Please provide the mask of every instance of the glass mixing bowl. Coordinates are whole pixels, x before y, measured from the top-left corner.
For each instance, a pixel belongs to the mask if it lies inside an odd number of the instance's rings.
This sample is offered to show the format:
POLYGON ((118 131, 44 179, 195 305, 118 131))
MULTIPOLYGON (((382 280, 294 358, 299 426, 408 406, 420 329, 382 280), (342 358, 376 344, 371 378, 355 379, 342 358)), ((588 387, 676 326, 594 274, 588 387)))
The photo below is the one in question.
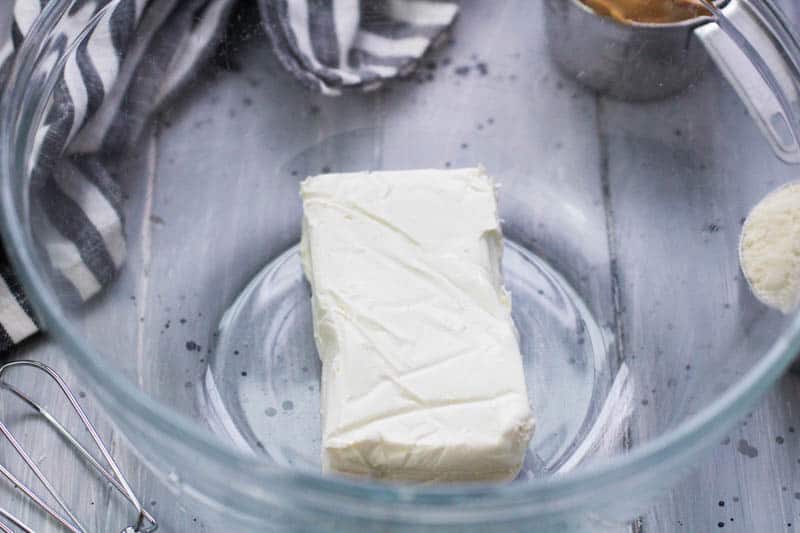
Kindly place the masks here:
MULTIPOLYGON (((73 367, 141 458, 174 495, 213 530, 461 530, 550 531, 632 518, 721 437, 789 365, 800 347, 800 315, 785 316, 758 303, 740 274, 737 249, 741 225, 750 208, 769 191, 795 178, 800 46, 772 0, 733 0, 724 8, 739 10, 723 30, 707 18, 673 26, 683 38, 643 25, 644 35, 599 18, 572 0, 522 1, 463 2, 452 36, 407 77, 375 92, 330 97, 305 89, 281 67, 259 25, 255 6, 241 6, 217 50, 164 105, 126 152, 97 151, 121 189, 125 242, 123 267, 89 303, 81 303, 50 260, 57 237, 47 223, 46 177, 35 173, 38 160, 62 156, 47 152, 47 121, 58 117, 57 86, 101 16, 76 29, 64 23, 72 1, 51 1, 37 20, 18 56, 3 98, 0 156, 3 235, 44 328, 63 346, 73 367), (305 176, 327 171, 461 167, 483 164, 500 183, 499 202, 507 241, 504 260, 537 428, 520 478, 507 485, 405 486, 319 474, 319 366, 311 331, 309 295, 297 258, 301 210, 297 186, 305 176), (600 46, 606 59, 618 57, 620 48, 650 87, 670 88, 628 98, 608 78, 575 67, 600 46), (674 61, 690 61, 693 74, 675 85, 674 61)), ((136 84, 154 82, 156 67, 135 72, 136 84)), ((638 78, 616 60, 627 90, 638 78)), ((144 124, 133 101, 122 118, 144 124)))

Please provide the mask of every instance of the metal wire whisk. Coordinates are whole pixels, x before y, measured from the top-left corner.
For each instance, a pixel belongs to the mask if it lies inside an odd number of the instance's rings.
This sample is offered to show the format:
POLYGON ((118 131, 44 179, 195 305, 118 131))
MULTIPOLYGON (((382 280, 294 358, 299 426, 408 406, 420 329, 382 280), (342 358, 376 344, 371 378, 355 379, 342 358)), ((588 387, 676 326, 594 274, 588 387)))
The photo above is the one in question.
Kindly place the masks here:
MULTIPOLYGON (((129 484, 70 389, 58 373, 46 365, 33 361, 13 361, 0 366, 0 388, 8 391, 32 408, 51 426, 93 467, 115 488, 128 500, 138 514, 136 523, 123 529, 121 533, 152 533, 158 528, 156 520, 145 510, 132 490, 129 484), (75 437, 44 408, 4 380, 4 376, 12 367, 31 367, 44 373, 56 383, 75 411, 100 452, 110 471, 105 467, 87 450, 81 445, 75 437)), ((0 473, 40 508, 68 531, 72 533, 89 533, 87 529, 70 509, 61 496, 4 423, 0 419, 0 432, 7 440, 57 504, 58 509, 49 504, 32 489, 23 483, 1 463, 0 473)), ((33 533, 32 529, 9 511, 0 507, 0 533, 15 533, 15 530, 4 524, 2 519, 25 533, 33 533)))

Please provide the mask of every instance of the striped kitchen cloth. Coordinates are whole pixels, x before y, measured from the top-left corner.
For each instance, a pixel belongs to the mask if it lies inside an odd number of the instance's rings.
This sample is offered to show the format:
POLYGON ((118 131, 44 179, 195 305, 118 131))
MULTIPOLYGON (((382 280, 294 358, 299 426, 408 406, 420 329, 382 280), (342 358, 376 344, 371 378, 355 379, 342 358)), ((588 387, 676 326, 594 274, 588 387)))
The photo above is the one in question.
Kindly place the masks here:
MULTIPOLYGON (((35 156, 31 175, 33 206, 46 212, 45 227, 41 229, 42 246, 57 282, 79 302, 88 300, 114 279, 126 256, 121 190, 104 162, 130 148, 154 112, 177 91, 220 42, 237 0, 73 0, 60 20, 50 45, 64 61, 64 71, 55 86, 53 99, 33 148, 35 156), (83 42, 73 50, 66 50, 67 37, 86 27, 92 28, 83 42)), ((458 14, 457 1, 438 0, 258 0, 262 24, 281 64, 306 87, 329 95, 376 89, 385 81, 412 71, 422 56, 437 43, 458 14)), ((44 10, 48 9, 49 0, 0 0, 0 85, 11 76, 14 56, 44 10)), ((21 288, 4 257, 0 257, 0 352, 38 331, 35 318, 21 288)))

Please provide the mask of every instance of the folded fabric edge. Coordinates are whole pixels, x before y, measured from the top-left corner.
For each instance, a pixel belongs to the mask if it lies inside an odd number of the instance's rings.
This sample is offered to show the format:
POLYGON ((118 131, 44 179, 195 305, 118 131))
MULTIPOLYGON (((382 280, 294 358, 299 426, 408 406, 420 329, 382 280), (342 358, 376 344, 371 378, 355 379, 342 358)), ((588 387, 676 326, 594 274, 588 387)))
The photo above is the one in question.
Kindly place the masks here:
POLYGON ((38 331, 39 327, 32 310, 15 276, 9 272, 0 273, 0 353, 26 339, 38 331))

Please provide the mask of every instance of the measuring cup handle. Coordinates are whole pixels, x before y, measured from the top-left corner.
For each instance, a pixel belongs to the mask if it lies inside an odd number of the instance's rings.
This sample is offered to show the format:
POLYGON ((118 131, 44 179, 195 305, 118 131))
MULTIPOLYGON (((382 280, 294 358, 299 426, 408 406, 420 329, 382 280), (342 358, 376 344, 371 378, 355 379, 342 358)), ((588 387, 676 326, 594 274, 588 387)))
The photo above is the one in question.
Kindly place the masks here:
POLYGON ((722 16, 715 22, 699 27, 694 31, 719 69, 738 94, 779 158, 788 163, 800 164, 800 125, 796 112, 800 107, 800 96, 791 65, 785 55, 779 39, 764 20, 744 0, 731 0, 721 11, 722 16))

